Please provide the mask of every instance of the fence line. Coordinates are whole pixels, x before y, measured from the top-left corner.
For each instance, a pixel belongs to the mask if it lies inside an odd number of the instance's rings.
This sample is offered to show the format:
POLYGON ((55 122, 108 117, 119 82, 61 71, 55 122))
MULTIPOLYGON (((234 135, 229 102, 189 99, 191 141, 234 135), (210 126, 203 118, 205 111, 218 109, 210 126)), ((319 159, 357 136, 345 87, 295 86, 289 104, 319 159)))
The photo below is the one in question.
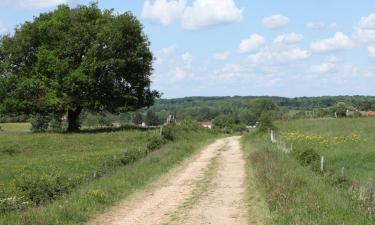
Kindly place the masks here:
MULTIPOLYGON (((363 201, 367 201, 370 203, 374 202, 373 201, 374 187, 373 181, 370 177, 367 182, 367 185, 361 185, 357 186, 354 182, 348 190, 351 194, 356 195, 357 199, 363 201)), ((269 134, 271 142, 276 148, 276 149, 281 151, 282 152, 287 154, 293 151, 293 144, 288 145, 286 142, 282 141, 280 137, 278 137, 278 136, 274 130, 269 130, 269 134)), ((324 156, 321 156, 320 163, 320 170, 323 175, 326 171, 326 161, 324 156)), ((341 167, 341 179, 346 179, 347 177, 346 170, 345 172, 345 167, 341 167)))

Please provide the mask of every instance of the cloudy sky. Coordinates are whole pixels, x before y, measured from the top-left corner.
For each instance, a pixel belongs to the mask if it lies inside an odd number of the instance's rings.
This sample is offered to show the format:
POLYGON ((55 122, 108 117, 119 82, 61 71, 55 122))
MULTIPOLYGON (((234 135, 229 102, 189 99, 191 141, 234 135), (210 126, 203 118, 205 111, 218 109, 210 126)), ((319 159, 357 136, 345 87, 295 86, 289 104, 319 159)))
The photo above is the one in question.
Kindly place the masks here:
MULTIPOLYGON (((153 87, 163 92, 165 98, 192 96, 271 95, 290 96, 352 95, 356 94, 375 95, 375 0, 352 1, 332 0, 266 0, 260 1, 234 0, 102 0, 98 2, 101 8, 112 8, 119 12, 131 11, 141 20, 152 43, 152 49, 156 59, 154 64, 153 87)), ((88 0, 0 0, 0 33, 11 33, 14 27, 32 18, 42 12, 53 10, 58 4, 67 3, 73 7, 78 4, 88 4, 88 0)))

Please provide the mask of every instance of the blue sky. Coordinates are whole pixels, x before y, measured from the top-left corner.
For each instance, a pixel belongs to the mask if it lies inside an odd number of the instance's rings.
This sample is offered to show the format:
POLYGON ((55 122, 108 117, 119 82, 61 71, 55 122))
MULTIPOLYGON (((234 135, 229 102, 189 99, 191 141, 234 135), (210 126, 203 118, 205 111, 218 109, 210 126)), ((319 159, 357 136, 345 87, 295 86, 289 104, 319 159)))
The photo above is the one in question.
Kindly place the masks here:
MULTIPOLYGON (((101 8, 111 8, 119 12, 131 11, 141 20, 152 43, 151 47, 156 59, 154 63, 153 87, 164 93, 163 98, 192 96, 273 95, 293 97, 299 96, 346 95, 375 95, 375 1, 371 0, 352 1, 332 0, 265 0, 261 1, 233 0, 103 0, 98 2, 101 8)), ((53 10, 58 4, 67 3, 73 7, 78 4, 89 4, 87 0, 0 0, 0 33, 12 32, 14 27, 32 18, 42 12, 53 10)))

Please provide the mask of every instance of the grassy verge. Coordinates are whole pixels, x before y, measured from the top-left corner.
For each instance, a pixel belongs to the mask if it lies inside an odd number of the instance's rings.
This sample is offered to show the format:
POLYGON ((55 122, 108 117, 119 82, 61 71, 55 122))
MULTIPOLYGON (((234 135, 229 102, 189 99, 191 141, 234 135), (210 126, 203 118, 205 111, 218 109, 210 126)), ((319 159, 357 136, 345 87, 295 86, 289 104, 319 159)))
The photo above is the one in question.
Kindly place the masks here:
POLYGON ((12 212, 0 215, 0 224, 82 224, 94 215, 102 212, 107 208, 115 204, 146 185, 155 180, 195 152, 201 147, 214 139, 215 135, 203 130, 189 132, 188 130, 180 130, 174 140, 164 145, 161 149, 151 152, 144 158, 128 165, 115 168, 104 176, 84 183, 76 187, 68 194, 64 195, 53 202, 35 207, 31 207, 25 210, 12 212))
POLYGON ((242 148, 244 152, 244 156, 246 161, 246 177, 247 193, 246 193, 249 213, 248 214, 249 224, 262 225, 271 224, 271 216, 268 207, 267 203, 265 200, 264 194, 260 188, 259 190, 259 184, 257 181, 255 172, 256 172, 255 168, 251 165, 251 155, 256 151, 249 143, 248 136, 244 136, 241 140, 242 148))
POLYGON ((311 170, 310 168, 301 166, 294 158, 281 152, 274 150, 273 146, 267 141, 265 136, 251 134, 244 137, 243 143, 246 148, 252 149, 248 158, 248 164, 253 169, 258 188, 262 191, 267 203, 272 216, 272 223, 277 225, 302 224, 325 224, 329 225, 334 224, 340 225, 345 224, 374 224, 375 220, 369 216, 363 208, 359 206, 357 201, 352 200, 345 192, 341 191, 324 181, 321 175, 311 170))

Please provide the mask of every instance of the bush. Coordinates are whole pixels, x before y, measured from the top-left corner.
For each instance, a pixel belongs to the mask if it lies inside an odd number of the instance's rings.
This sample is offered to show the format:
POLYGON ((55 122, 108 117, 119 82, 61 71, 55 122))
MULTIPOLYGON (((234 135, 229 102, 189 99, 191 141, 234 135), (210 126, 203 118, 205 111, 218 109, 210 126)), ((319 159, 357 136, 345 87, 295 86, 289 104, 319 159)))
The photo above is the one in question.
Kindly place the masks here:
POLYGON ((184 135, 186 135, 186 132, 195 132, 206 131, 206 128, 203 128, 200 124, 195 121, 187 120, 185 120, 178 124, 170 124, 166 126, 163 127, 162 136, 165 140, 173 141, 179 138, 183 138, 184 135))
POLYGON ((52 201, 66 193, 68 193, 71 188, 73 188, 73 182, 66 178, 61 176, 58 172, 51 172, 53 173, 41 174, 26 174, 17 179, 15 183, 17 189, 21 196, 22 196, 28 200, 32 201, 36 205, 38 205, 52 201))
POLYGON ((34 132, 46 132, 48 129, 50 119, 49 116, 40 114, 36 114, 38 115, 34 115, 31 120, 31 126, 32 124, 31 131, 34 132))
POLYGON ((159 136, 153 136, 152 138, 151 136, 147 142, 147 149, 151 151, 158 149, 164 144, 166 143, 166 140, 163 138, 159 136))
POLYGON ((295 148, 297 149, 293 149, 292 155, 296 158, 299 163, 304 166, 312 166, 313 169, 318 169, 319 167, 319 162, 320 158, 319 154, 314 151, 314 149, 310 148, 305 148, 307 149, 301 148, 303 149, 299 149, 295 148))
POLYGON ((146 156, 147 152, 144 150, 140 148, 131 148, 127 150, 120 159, 121 163, 124 165, 128 165, 128 164, 136 162, 137 160, 146 156))

